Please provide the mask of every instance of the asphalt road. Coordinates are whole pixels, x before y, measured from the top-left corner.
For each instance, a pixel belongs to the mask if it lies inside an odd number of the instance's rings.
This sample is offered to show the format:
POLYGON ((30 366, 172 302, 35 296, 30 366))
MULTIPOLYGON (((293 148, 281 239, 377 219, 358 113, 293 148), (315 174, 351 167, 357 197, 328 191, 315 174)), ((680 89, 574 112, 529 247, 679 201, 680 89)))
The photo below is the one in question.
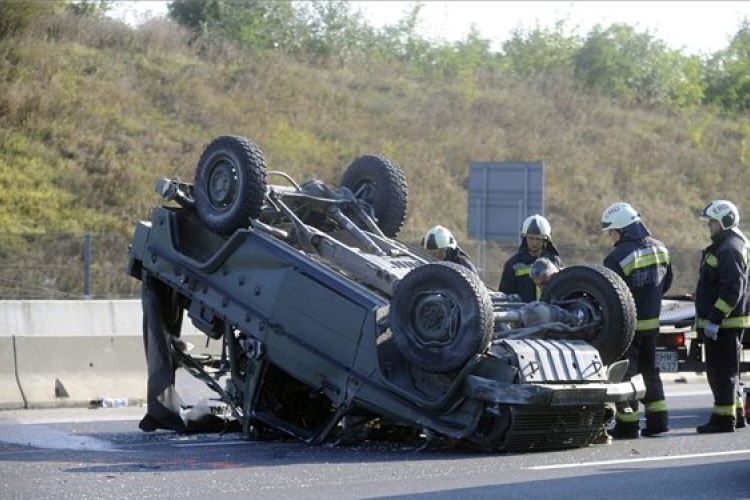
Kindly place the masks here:
POLYGON ((575 450, 522 454, 469 452, 465 450, 430 448, 419 450, 415 443, 378 443, 349 446, 311 446, 296 441, 276 442, 246 442, 236 434, 178 434, 171 432, 142 433, 137 426, 145 408, 26 410, 0 412, 0 499, 152 499, 156 498, 281 499, 355 499, 378 498, 409 499, 495 499, 574 498, 578 500, 610 498, 666 499, 750 499, 750 428, 723 435, 696 435, 694 428, 707 419, 712 400, 706 382, 696 376, 677 383, 671 375, 666 384, 672 431, 661 437, 622 441, 575 450))

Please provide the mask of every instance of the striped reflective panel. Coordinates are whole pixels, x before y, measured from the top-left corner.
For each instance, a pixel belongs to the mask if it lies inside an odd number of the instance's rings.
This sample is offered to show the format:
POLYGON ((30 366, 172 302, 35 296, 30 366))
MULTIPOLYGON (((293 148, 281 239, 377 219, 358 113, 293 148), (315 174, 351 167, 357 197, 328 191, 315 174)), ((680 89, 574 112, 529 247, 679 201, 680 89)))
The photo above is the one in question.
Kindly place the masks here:
MULTIPOLYGON (((736 317, 728 318, 722 321, 719 328, 743 328, 750 327, 750 316, 740 316, 736 317)), ((700 328, 704 328, 709 321, 705 318, 699 318, 696 323, 696 327, 700 328)))
POLYGON ((641 320, 637 320, 636 325, 636 331, 642 331, 655 329, 659 329, 659 317, 641 320))
POLYGON ((525 276, 530 274, 530 266, 526 264, 521 263, 514 265, 515 276, 519 277, 520 276, 525 276))
POLYGON ((668 265, 670 261, 668 250, 664 247, 659 245, 636 250, 628 255, 619 262, 625 276, 629 276, 634 270, 656 265, 668 265))
POLYGON ((727 318, 723 321, 720 326, 722 328, 744 328, 750 326, 750 316, 742 316, 738 317, 727 318))
MULTIPOLYGON (((714 268, 718 267, 718 258, 714 254, 708 253, 704 259, 704 263, 714 268)), ((750 261, 750 250, 747 245, 744 245, 742 250, 743 260, 746 266, 747 266, 750 261)))
POLYGON ((730 313, 733 309, 733 307, 725 301, 720 298, 715 302, 714 307, 715 307, 721 311, 726 315, 730 313))
POLYGON ((538 285, 535 285, 535 296, 538 301, 541 297, 542 292, 542 288, 538 285))
POLYGON ((617 411, 615 417, 617 421, 625 423, 639 422, 640 418, 640 411, 623 412, 617 411))
POLYGON ((712 413, 719 416, 735 416, 735 405, 734 404, 730 405, 714 405, 712 413))
POLYGON ((668 410, 666 400, 659 400, 655 401, 646 404, 645 409, 646 413, 664 412, 668 410))

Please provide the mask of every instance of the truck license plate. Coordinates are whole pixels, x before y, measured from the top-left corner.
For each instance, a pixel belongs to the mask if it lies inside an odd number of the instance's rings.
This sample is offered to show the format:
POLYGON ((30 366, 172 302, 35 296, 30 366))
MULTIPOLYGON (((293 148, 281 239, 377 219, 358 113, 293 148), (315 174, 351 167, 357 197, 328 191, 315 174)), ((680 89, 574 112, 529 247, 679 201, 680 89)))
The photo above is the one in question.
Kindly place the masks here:
POLYGON ((657 350, 656 355, 656 364, 660 372, 679 372, 679 363, 678 352, 674 351, 657 350))

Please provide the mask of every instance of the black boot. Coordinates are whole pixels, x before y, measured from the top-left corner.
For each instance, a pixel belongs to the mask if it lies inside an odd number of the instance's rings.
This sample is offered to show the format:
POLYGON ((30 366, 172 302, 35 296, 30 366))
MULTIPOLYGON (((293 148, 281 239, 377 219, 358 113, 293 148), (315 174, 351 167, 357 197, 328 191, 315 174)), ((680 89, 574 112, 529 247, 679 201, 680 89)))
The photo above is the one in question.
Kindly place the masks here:
POLYGON ((739 429, 744 428, 747 426, 747 422, 745 414, 745 409, 743 408, 737 408, 736 411, 736 419, 735 428, 739 429))
POLYGON ((649 437, 664 433, 669 431, 668 424, 668 413, 665 411, 658 411, 660 412, 646 413, 646 427, 641 431, 641 435, 649 437))
POLYGON ((639 438, 639 426, 637 422, 622 423, 617 421, 613 429, 609 431, 609 435, 615 440, 634 439, 639 438))
POLYGON ((709 421, 705 424, 697 427, 696 430, 699 433, 719 433, 734 432, 736 423, 735 420, 735 416, 718 415, 712 414, 709 421))

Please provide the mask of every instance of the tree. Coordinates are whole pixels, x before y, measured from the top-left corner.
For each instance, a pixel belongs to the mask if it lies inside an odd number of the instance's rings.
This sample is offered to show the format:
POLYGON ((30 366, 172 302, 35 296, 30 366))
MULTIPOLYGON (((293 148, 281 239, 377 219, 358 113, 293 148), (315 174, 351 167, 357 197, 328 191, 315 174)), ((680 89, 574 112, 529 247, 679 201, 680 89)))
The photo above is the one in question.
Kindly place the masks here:
POLYGON ((174 0, 168 7, 169 16, 180 24, 199 32, 220 34, 228 39, 241 43, 247 47, 257 49, 282 48, 288 47, 296 41, 297 17, 291 0, 246 0, 241 2, 229 0, 174 0))
POLYGON ((544 29, 539 26, 529 30, 518 28, 513 30, 509 39, 502 44, 502 63, 504 68, 513 74, 522 77, 527 77, 547 72, 553 69, 564 68, 572 70, 574 56, 581 43, 577 37, 565 35, 565 21, 556 21, 555 30, 544 29))
POLYGON ((738 31, 734 36, 726 49, 718 52, 707 62, 705 78, 706 86, 706 102, 719 105, 726 110, 733 112, 747 112, 750 108, 750 22, 745 18, 740 24, 738 31))
POLYGON ((66 11, 76 15, 94 17, 106 14, 112 7, 114 0, 72 0, 66 6, 66 11))
POLYGON ((220 22, 222 14, 222 4, 221 0, 173 0, 168 6, 168 14, 173 20, 186 27, 198 31, 202 30, 207 25, 220 22))
POLYGON ((0 39, 22 31, 36 20, 54 14, 64 8, 66 2, 63 0, 52 0, 41 2, 20 2, 17 0, 0 0, 0 39))
POLYGON ((360 13, 351 11, 351 2, 344 0, 331 0, 325 1, 315 0, 308 2, 303 2, 297 5, 294 25, 296 34, 292 42, 315 60, 320 62, 333 59, 346 60, 361 50, 364 33, 363 29, 364 23, 360 13))
POLYGON ((702 91, 697 74, 695 60, 681 55, 679 51, 670 50, 663 41, 656 39, 647 32, 637 33, 633 27, 622 24, 613 24, 606 29, 598 25, 593 28, 574 57, 574 74, 584 85, 604 95, 612 97, 624 104, 643 104, 647 105, 681 103, 685 105, 695 103, 702 97, 702 91))
POLYGON ((480 69, 491 65, 492 59, 490 52, 490 41, 482 37, 476 26, 472 25, 469 32, 464 39, 451 44, 445 44, 435 52, 434 63, 435 68, 441 72, 443 77, 450 81, 456 81, 461 83, 466 91, 474 92, 478 73, 480 69))

